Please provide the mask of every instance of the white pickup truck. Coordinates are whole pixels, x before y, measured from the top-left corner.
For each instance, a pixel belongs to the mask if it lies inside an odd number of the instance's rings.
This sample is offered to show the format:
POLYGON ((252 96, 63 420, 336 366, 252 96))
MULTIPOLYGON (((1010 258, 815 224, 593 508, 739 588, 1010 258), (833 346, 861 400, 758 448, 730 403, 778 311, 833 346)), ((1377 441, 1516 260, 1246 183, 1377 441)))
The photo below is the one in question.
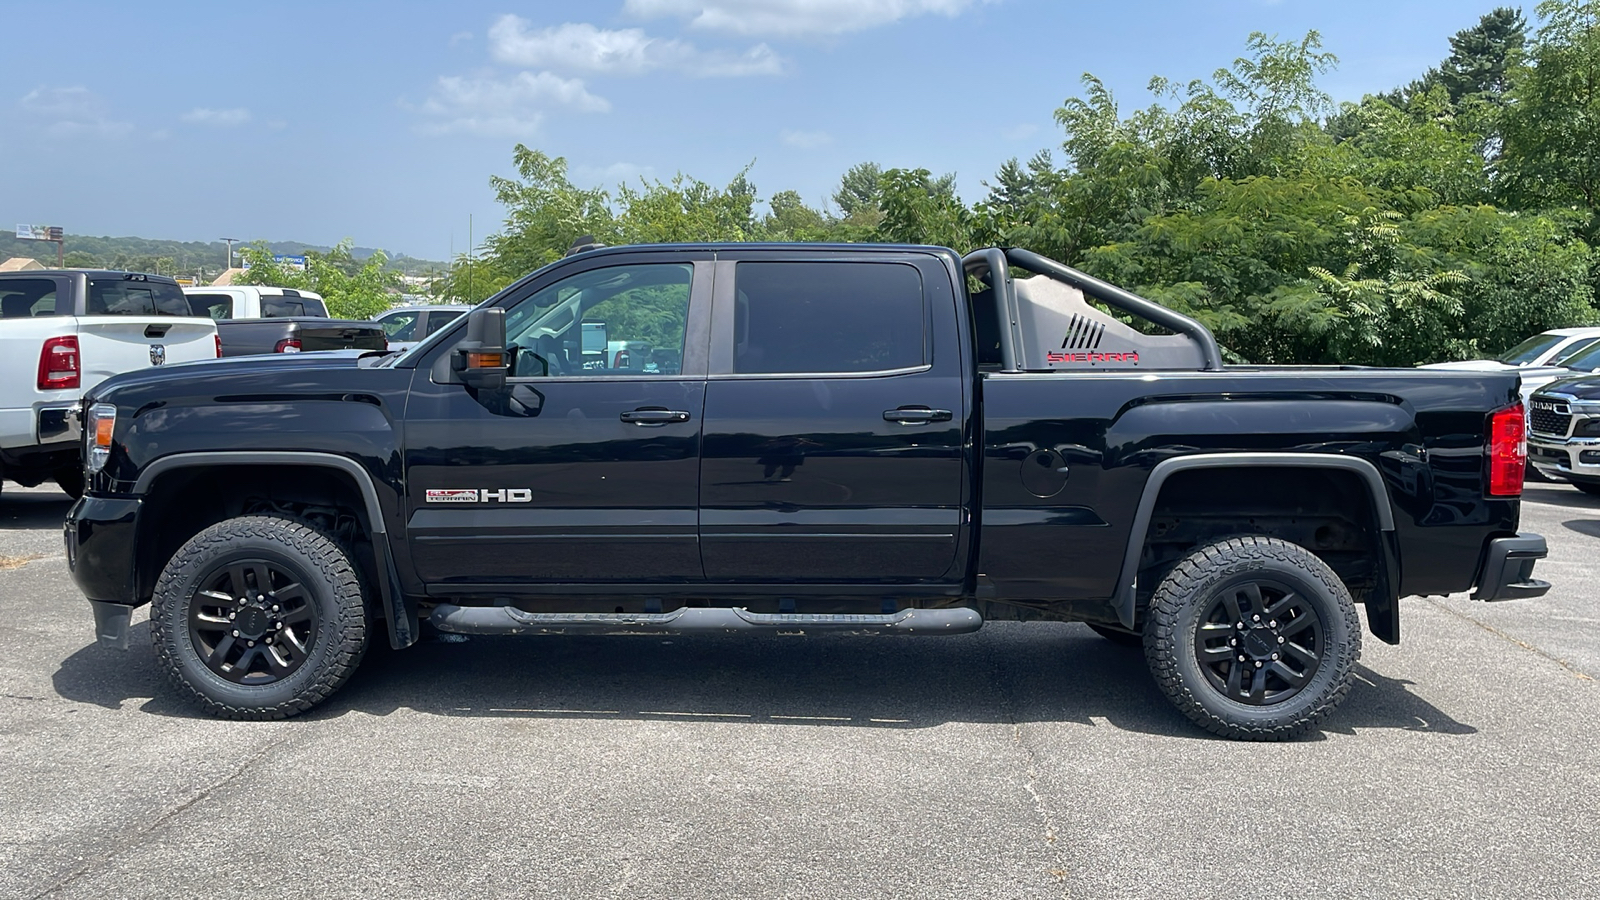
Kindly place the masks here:
POLYGON ((73 497, 82 493, 82 472, 79 454, 78 403, 85 392, 112 375, 163 364, 216 358, 220 353, 215 323, 193 314, 176 281, 163 276, 111 271, 48 270, 0 273, 0 478, 31 487, 51 478, 73 497))

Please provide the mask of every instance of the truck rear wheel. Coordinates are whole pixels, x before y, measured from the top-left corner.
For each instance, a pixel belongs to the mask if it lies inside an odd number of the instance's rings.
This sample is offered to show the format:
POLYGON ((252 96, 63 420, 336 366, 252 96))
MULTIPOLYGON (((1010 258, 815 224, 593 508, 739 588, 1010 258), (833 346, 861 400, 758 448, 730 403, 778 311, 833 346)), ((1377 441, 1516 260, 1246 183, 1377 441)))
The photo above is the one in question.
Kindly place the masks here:
POLYGON ((151 616, 153 642, 159 658, 174 685, 212 715, 233 719, 281 719, 309 710, 327 698, 348 679, 364 654, 367 638, 367 616, 360 581, 349 555, 335 540, 301 522, 272 516, 246 516, 217 523, 188 540, 169 561, 155 586, 151 616))
POLYGON ((1353 670, 1360 654, 1360 625, 1350 593, 1326 563, 1305 548, 1276 538, 1243 536, 1202 547, 1180 562, 1158 586, 1152 597, 1145 634, 1145 655, 1157 684, 1172 702, 1193 721, 1215 734, 1243 740, 1283 740, 1308 732, 1348 694, 1353 670))

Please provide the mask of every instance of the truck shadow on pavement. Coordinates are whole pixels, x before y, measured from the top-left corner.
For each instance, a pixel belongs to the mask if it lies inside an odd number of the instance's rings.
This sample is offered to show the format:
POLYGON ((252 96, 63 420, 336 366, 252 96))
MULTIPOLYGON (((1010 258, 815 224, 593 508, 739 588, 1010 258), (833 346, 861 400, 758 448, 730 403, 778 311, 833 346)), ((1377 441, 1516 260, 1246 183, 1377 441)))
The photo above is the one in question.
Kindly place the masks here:
MULTIPOLYGON (((792 725, 916 729, 952 723, 1075 723, 1169 737, 1208 739, 1209 735, 1183 718, 1160 694, 1148 674, 1140 650, 1113 645, 1079 626, 997 623, 970 637, 908 639, 835 637, 477 638, 465 643, 426 642, 403 651, 374 647, 350 682, 326 704, 296 721, 336 718, 353 711, 382 716, 404 709, 437 716, 649 721, 710 721, 792 725)), ((201 717, 167 683, 149 648, 148 622, 133 628, 130 655, 89 645, 64 661, 54 677, 55 691, 67 699, 114 709, 141 698, 140 711, 158 715, 201 717)), ((1351 694, 1312 739, 1377 727, 1463 736, 1477 732, 1410 691, 1410 684, 1359 666, 1351 694)))
POLYGON ((38 530, 59 531, 74 500, 58 492, 45 493, 37 492, 17 493, 9 483, 4 493, 0 495, 0 530, 38 530))

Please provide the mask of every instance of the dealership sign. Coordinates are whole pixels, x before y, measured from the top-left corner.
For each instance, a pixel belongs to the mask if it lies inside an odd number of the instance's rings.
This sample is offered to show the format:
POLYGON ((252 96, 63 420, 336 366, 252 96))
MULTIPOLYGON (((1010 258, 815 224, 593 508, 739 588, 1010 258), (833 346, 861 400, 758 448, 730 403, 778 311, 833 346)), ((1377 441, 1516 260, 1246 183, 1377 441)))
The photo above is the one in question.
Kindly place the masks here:
POLYGON ((59 241, 63 240, 64 233, 62 227, 19 224, 16 228, 15 237, 20 240, 59 241))

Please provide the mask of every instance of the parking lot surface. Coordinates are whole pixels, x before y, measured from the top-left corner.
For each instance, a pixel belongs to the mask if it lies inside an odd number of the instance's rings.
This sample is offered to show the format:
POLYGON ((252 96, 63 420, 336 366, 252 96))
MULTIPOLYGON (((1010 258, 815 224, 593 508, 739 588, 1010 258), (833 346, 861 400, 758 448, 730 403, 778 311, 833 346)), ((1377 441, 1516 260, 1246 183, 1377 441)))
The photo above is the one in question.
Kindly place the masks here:
POLYGON ((281 723, 232 723, 205 718, 180 701, 157 669, 141 612, 127 654, 94 646, 91 613, 67 576, 58 527, 68 502, 54 490, 5 488, 0 508, 0 893, 8 897, 869 897, 1600 897, 1600 600, 1600 502, 1563 485, 1529 485, 1522 527, 1548 537, 1552 556, 1537 569, 1555 588, 1542 599, 1485 606, 1460 597, 1404 600, 1402 646, 1367 639, 1355 689, 1318 735, 1285 744, 1229 743, 1194 728, 1157 693, 1139 654, 1074 625, 994 623, 973 636, 941 638, 487 638, 371 652, 352 682, 317 712, 281 723))

